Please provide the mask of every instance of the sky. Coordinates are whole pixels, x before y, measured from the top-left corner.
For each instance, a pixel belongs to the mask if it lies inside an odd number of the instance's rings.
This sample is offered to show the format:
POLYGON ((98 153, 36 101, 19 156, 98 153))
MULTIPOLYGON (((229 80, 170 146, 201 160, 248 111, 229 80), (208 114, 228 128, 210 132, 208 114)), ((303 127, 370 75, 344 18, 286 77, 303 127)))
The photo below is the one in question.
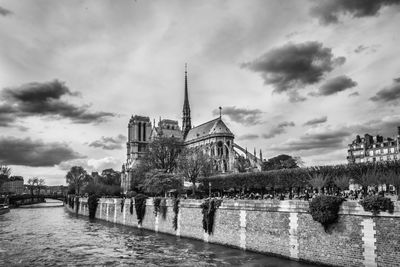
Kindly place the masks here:
POLYGON ((184 90, 184 64, 188 64, 189 98, 193 125, 197 126, 220 115, 218 107, 222 106, 222 117, 235 136, 235 142, 251 151, 261 149, 264 159, 283 154, 301 157, 306 166, 346 163, 347 146, 357 135, 378 134, 388 137, 394 137, 400 124, 400 113, 398 107, 400 100, 400 30, 400 0, 241 0, 219 1, 105 0, 58 1, 46 0, 0 0, 0 163, 11 167, 13 175, 44 178, 48 185, 65 184, 65 176, 69 168, 79 164, 89 172, 112 168, 119 170, 126 159, 127 126, 130 116, 137 114, 147 116, 158 121, 160 117, 177 120, 181 124, 184 90))

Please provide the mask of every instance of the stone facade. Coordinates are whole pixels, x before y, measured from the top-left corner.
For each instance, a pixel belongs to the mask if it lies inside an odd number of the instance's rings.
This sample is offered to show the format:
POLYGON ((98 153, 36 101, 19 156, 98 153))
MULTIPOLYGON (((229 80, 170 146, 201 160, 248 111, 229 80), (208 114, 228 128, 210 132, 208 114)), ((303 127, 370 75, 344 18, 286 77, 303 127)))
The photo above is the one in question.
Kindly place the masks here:
MULTIPOLYGON (((154 216, 153 199, 148 199, 146 205, 146 212, 142 225, 138 225, 135 210, 130 214, 129 210, 130 200, 125 201, 123 211, 121 212, 121 199, 101 199, 96 212, 96 218, 112 222, 174 235, 202 240, 207 242, 231 246, 246 250, 275 255, 288 258, 333 266, 399 266, 400 260, 400 202, 395 202, 395 210, 393 214, 382 212, 377 217, 366 211, 356 202, 352 201, 344 202, 339 213, 339 220, 325 231, 319 223, 314 221, 308 211, 308 201, 266 201, 224 200, 215 215, 214 233, 210 235, 206 234, 202 227, 201 201, 195 200, 181 200, 178 217, 178 228, 175 232, 172 222, 174 216, 171 199, 167 200, 167 212, 165 220, 161 215, 154 216)), ((80 199, 80 206, 79 213, 88 216, 87 199, 80 199)))

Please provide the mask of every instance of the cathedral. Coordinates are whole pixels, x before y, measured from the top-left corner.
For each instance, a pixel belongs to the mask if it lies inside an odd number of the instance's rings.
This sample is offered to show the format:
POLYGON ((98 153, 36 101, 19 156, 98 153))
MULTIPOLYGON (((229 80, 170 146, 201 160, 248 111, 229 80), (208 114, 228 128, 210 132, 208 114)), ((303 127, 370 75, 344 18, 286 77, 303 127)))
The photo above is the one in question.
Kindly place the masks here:
POLYGON ((126 163, 123 163, 121 177, 121 186, 124 193, 130 190, 132 178, 133 170, 143 154, 144 154, 149 143, 156 138, 160 136, 169 137, 174 137, 183 140, 185 147, 194 148, 200 148, 206 153, 213 158, 216 164, 218 172, 223 173, 235 172, 235 160, 241 151, 251 162, 253 169, 261 170, 262 157, 261 152, 258 158, 255 151, 254 154, 249 153, 234 142, 234 135, 223 121, 220 113, 219 117, 192 128, 188 91, 187 71, 185 67, 184 98, 183 111, 182 128, 179 127, 178 121, 167 119, 160 120, 156 126, 155 120, 152 125, 149 117, 136 115, 131 117, 128 126, 127 157, 126 163))

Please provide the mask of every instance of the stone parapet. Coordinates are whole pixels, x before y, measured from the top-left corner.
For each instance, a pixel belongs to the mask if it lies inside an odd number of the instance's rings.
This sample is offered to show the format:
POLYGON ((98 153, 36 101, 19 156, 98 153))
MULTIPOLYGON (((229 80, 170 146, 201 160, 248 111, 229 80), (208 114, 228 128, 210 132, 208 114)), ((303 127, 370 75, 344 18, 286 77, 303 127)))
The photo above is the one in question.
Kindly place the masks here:
MULTIPOLYGON (((360 204, 356 201, 345 201, 341 206, 338 221, 331 226, 325 231, 321 224, 313 220, 308 211, 310 203, 306 201, 290 200, 281 201, 275 200, 237 200, 225 199, 215 213, 213 233, 209 235, 202 229, 202 211, 200 207, 202 200, 180 199, 177 228, 173 228, 173 221, 175 217, 172 198, 166 201, 167 211, 164 217, 160 214, 154 214, 153 199, 146 199, 146 211, 142 224, 138 224, 133 199, 132 201, 133 209, 130 213, 131 199, 126 199, 121 208, 121 198, 101 198, 96 213, 96 218, 111 222, 204 241, 238 248, 263 253, 304 261, 333 266, 397 266, 400 262, 400 203, 396 201, 394 213, 381 212, 378 216, 374 216, 369 212, 365 212, 360 204)), ((81 197, 79 207, 79 214, 88 216, 87 199, 81 197)), ((67 206, 70 211, 74 212, 67 206)))

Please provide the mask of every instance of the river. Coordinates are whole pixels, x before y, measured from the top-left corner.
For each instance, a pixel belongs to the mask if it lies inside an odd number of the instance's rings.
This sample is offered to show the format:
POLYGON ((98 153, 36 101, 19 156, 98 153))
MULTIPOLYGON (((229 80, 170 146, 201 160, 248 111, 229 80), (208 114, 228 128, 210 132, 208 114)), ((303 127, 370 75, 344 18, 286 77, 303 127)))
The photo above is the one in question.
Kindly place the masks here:
POLYGON ((0 215, 0 266, 100 266, 237 266, 314 266, 312 265, 240 250, 189 239, 114 224, 97 220, 90 221, 87 217, 77 216, 68 212, 62 207, 51 207, 61 204, 53 200, 48 200, 47 204, 38 204, 29 208, 13 209, 7 214, 0 215))

